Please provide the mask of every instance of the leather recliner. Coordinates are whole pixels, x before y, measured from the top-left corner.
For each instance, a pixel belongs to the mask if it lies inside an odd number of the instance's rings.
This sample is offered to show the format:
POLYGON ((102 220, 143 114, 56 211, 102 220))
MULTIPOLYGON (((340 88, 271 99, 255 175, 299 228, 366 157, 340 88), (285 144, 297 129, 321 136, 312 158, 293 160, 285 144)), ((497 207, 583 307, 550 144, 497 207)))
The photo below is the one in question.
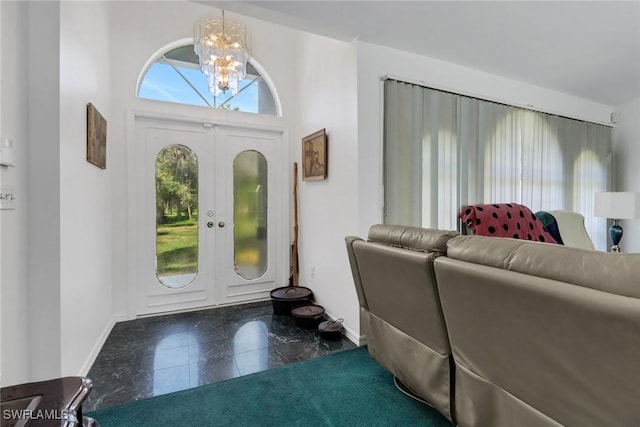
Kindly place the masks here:
POLYGON ((370 229, 367 241, 354 237, 346 237, 346 243, 359 301, 363 325, 366 332, 368 349, 371 356, 389 371, 418 397, 425 401, 453 421, 451 353, 436 287, 433 266, 434 260, 445 253, 447 241, 459 233, 452 231, 430 230, 405 226, 375 225, 370 229))

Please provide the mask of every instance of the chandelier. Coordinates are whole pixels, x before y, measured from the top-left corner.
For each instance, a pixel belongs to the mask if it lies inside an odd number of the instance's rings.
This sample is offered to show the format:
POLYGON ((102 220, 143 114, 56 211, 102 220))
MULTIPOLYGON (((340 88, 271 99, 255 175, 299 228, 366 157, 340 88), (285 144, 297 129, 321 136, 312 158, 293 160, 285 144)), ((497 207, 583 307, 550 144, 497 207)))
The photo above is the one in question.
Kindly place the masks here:
POLYGON ((239 82, 246 77, 246 66, 249 56, 246 41, 246 30, 242 24, 231 21, 225 21, 223 9, 222 17, 206 18, 199 20, 195 26, 194 49, 199 59, 200 68, 208 80, 209 91, 215 96, 230 90, 233 96, 237 95, 239 88, 239 82))

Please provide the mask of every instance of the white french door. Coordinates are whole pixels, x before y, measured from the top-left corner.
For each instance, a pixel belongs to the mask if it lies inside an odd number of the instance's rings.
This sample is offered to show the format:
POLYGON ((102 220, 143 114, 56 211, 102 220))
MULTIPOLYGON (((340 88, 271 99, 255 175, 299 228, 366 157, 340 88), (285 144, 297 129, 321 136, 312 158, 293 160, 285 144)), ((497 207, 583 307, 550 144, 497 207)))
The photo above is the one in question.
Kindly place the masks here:
POLYGON ((276 145, 281 138, 280 134, 269 132, 223 127, 215 127, 215 141, 220 150, 216 181, 220 183, 216 204, 225 223, 224 227, 218 230, 217 257, 220 262, 217 279, 218 303, 239 302, 266 296, 275 287, 277 266, 276 241, 277 220, 282 215, 275 209, 276 181, 276 145))
POLYGON ((282 141, 282 134, 277 132, 230 127, 223 127, 168 120, 135 118, 136 161, 141 167, 136 173, 136 200, 137 258, 136 274, 137 280, 136 315, 243 302, 265 298, 282 278, 280 233, 281 225, 280 198, 277 171, 279 166, 278 151, 282 141))

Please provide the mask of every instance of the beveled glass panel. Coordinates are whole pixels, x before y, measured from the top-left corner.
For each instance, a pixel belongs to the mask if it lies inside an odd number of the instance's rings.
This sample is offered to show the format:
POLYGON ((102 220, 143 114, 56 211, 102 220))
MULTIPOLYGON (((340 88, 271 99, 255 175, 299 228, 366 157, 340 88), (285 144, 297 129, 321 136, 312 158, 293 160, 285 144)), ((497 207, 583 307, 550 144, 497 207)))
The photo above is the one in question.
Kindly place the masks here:
POLYGON ((196 156, 188 147, 181 145, 171 145, 162 149, 156 157, 155 166, 156 204, 156 276, 159 282, 169 288, 182 288, 193 282, 198 272, 198 164, 196 156))
POLYGON ((237 155, 233 163, 234 227, 234 267, 236 272, 245 279, 250 280, 258 278, 266 272, 268 264, 267 197, 267 161, 261 153, 249 149, 237 155))

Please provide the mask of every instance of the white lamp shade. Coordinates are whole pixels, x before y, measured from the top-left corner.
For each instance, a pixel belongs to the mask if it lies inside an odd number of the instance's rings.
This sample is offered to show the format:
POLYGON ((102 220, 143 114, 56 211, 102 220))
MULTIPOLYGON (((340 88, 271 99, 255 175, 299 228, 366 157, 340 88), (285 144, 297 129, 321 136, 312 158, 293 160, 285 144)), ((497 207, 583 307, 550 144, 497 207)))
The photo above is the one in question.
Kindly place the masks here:
POLYGON ((613 219, 634 219, 640 217, 640 193, 630 192, 595 192, 595 203, 594 215, 597 217, 603 217, 613 219))

